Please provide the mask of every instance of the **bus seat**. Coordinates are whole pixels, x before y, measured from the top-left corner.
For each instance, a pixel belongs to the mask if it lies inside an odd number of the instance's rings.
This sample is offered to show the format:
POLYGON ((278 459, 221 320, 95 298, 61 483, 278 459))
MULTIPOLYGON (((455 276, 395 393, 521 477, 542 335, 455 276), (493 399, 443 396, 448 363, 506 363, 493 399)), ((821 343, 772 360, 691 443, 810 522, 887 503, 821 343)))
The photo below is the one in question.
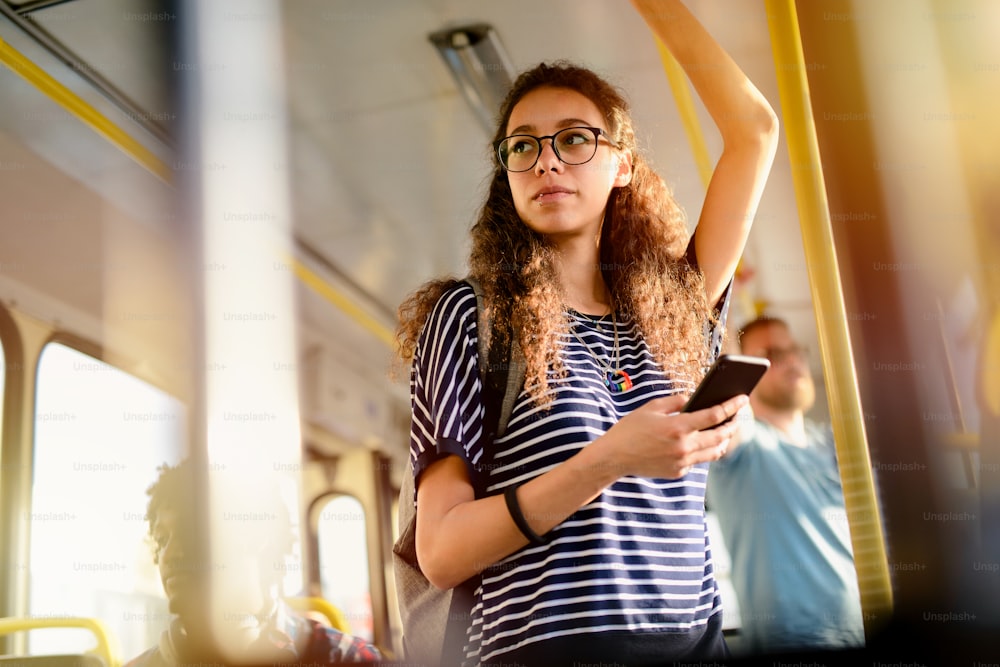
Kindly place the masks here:
POLYGON ((0 635, 46 628, 80 628, 88 630, 94 635, 97 643, 95 647, 86 653, 74 654, 17 656, 8 655, 0 656, 0 667, 13 664, 26 667, 121 667, 122 661, 116 638, 100 620, 94 618, 78 617, 26 618, 7 617, 0 619, 0 635))
POLYGON ((346 618, 340 610, 323 598, 317 597, 290 597, 285 599, 286 603, 293 609, 299 612, 315 612, 320 614, 325 617, 333 628, 345 633, 350 634, 350 628, 346 618))

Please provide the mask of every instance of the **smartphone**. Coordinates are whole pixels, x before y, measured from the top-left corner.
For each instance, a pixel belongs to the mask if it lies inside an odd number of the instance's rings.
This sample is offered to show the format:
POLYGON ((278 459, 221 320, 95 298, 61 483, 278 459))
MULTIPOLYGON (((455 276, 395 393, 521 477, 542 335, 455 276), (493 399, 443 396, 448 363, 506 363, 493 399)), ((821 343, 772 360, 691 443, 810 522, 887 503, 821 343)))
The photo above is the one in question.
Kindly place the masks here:
POLYGON ((749 394, 769 367, 771 363, 766 358, 743 355, 721 355, 712 366, 683 408, 681 412, 690 412, 714 406, 740 394, 749 394))

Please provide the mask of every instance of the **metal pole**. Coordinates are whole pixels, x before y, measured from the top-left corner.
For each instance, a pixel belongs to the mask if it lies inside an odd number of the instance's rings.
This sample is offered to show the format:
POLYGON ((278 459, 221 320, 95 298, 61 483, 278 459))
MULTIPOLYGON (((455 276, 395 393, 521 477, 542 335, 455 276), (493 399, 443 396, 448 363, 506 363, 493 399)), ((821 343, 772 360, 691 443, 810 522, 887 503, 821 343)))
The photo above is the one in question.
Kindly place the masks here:
POLYGON ((892 611, 892 593, 883 534, 867 445, 842 291, 810 98, 797 15, 794 0, 765 0, 782 110, 812 297, 814 303, 827 392, 860 592, 866 634, 870 640, 874 632, 887 623, 892 611))

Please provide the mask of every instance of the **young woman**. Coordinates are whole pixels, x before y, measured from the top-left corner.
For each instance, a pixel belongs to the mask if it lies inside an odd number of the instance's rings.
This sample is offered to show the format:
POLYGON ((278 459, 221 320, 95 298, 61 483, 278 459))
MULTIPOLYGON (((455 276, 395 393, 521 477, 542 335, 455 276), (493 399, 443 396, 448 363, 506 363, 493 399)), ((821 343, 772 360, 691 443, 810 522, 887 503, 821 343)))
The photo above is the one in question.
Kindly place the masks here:
POLYGON ((541 65, 519 77, 502 107, 495 140, 496 166, 489 193, 474 230, 469 272, 482 284, 491 331, 478 331, 476 299, 470 286, 454 280, 431 281, 400 307, 401 356, 412 361, 411 454, 417 486, 417 556, 424 572, 434 585, 447 589, 481 573, 467 646, 468 663, 568 664, 599 661, 657 665, 674 658, 712 658, 727 655, 704 520, 704 494, 708 465, 725 451, 733 426, 717 426, 747 402, 742 396, 705 411, 679 414, 684 399, 720 348, 729 288, 776 149, 778 121, 768 103, 680 1, 634 1, 647 23, 681 63, 725 140, 693 238, 689 240, 682 215, 665 186, 640 155, 625 99, 591 71, 564 64, 541 65), (526 379, 503 437, 485 443, 477 338, 485 335, 492 346, 519 343, 527 363, 526 379))

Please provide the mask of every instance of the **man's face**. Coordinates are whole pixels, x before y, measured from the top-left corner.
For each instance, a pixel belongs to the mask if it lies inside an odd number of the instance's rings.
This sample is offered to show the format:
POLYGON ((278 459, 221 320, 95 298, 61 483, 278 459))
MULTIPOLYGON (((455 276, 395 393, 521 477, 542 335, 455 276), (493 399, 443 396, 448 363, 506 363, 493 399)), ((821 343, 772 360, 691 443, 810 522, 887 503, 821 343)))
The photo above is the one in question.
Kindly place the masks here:
POLYGON ((260 553, 266 548, 266 542, 249 543, 245 537, 247 529, 237 521, 225 520, 211 524, 212 548, 196 549, 195 525, 193 521, 185 521, 183 514, 172 509, 162 508, 155 515, 152 526, 161 581, 169 603, 169 610, 189 622, 206 623, 212 618, 237 623, 260 611, 264 602, 261 587, 262 575, 260 553), (210 608, 217 613, 209 617, 210 608))
POLYGON ((177 512, 163 507, 157 513, 152 524, 152 535, 156 545, 157 560, 163 587, 168 599, 170 612, 182 615, 189 613, 198 605, 198 593, 202 588, 204 568, 196 567, 193 543, 190 534, 190 526, 183 526, 177 512))
POLYGON ((772 322, 757 327, 743 335, 740 348, 744 354, 770 358, 771 366, 754 390, 752 396, 755 401, 774 409, 807 411, 815 402, 815 389, 805 351, 792 337, 786 326, 779 322, 772 322))

